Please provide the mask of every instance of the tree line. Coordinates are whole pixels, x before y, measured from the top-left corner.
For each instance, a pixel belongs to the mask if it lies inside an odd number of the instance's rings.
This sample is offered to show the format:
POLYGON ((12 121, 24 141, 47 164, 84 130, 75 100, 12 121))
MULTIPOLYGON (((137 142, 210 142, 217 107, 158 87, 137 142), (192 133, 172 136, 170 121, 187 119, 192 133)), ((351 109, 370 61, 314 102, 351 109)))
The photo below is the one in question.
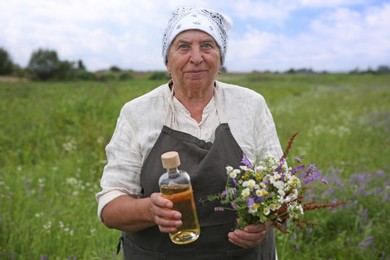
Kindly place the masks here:
MULTIPOLYGON (((51 80, 126 80, 134 78, 133 71, 129 70, 125 71, 115 66, 110 67, 108 70, 95 72, 88 71, 82 60, 72 61, 60 60, 56 51, 45 49, 39 49, 33 52, 26 68, 22 68, 13 62, 11 57, 5 48, 0 47, 0 76, 14 76, 28 78, 34 80, 43 80, 41 81, 51 80)), ((365 70, 354 69, 348 73, 352 74, 363 74, 367 73, 374 74, 390 74, 390 70, 389 66, 382 65, 375 69, 369 68, 365 70)), ((169 76, 164 72, 154 72, 149 75, 149 78, 154 80, 169 79, 169 76)), ((297 73, 300 74, 304 73, 306 74, 317 73, 310 69, 289 69, 283 73, 293 74, 297 73)), ((271 73, 273 72, 266 71, 263 73, 271 73)), ((224 66, 224 72, 228 72, 224 66)))
POLYGON ((0 48, 0 75, 8 75, 22 77, 27 77, 36 80, 47 80, 52 79, 61 80, 65 80, 78 77, 88 77, 88 73, 82 61, 73 62, 59 59, 56 51, 50 50, 39 49, 33 52, 26 68, 22 68, 18 65, 14 63, 10 55, 4 48, 0 48))
POLYGON ((124 71, 114 65, 107 70, 92 72, 88 71, 82 60, 70 61, 60 59, 56 51, 47 49, 39 49, 33 52, 26 68, 23 68, 13 62, 12 58, 4 48, 0 47, 0 76, 13 76, 43 81, 52 80, 97 80, 101 81, 110 80, 125 80, 132 79, 133 75, 132 71, 124 71))

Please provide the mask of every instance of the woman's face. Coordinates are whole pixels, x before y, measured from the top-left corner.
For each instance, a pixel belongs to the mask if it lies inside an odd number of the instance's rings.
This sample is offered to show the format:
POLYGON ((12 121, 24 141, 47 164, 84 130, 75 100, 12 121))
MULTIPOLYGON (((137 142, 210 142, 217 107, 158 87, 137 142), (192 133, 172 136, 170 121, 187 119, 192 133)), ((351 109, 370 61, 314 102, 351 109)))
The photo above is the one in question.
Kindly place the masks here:
POLYGON ((219 47, 211 36, 203 31, 195 30, 189 30, 181 33, 176 37, 171 45, 169 50, 167 67, 171 75, 175 89, 179 88, 188 95, 196 95, 202 92, 208 88, 212 88, 220 70, 220 54, 219 47))

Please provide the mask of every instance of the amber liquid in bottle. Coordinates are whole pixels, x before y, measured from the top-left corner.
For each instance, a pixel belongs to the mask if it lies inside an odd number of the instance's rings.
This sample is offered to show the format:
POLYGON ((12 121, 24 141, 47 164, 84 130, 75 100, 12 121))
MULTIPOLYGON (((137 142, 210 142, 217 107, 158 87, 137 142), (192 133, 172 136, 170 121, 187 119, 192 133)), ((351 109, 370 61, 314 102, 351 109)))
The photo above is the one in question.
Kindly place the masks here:
POLYGON ((200 231, 193 194, 191 186, 182 184, 175 186, 170 187, 167 185, 161 185, 161 191, 164 197, 165 197, 173 202, 173 209, 181 212, 182 216, 182 221, 183 225, 179 227, 177 232, 169 234, 170 238, 174 243, 179 244, 185 244, 190 243, 194 241, 199 237, 200 231))
POLYGON ((160 177, 159 184, 162 195, 173 202, 173 210, 179 211, 182 216, 182 226, 178 227, 178 231, 174 233, 170 233, 169 236, 172 242, 179 245, 191 243, 198 239, 200 232, 200 228, 197 216, 196 208, 190 178, 187 172, 180 170, 177 168, 180 164, 180 160, 177 152, 169 152, 162 155, 162 159, 163 167, 168 170, 160 177))

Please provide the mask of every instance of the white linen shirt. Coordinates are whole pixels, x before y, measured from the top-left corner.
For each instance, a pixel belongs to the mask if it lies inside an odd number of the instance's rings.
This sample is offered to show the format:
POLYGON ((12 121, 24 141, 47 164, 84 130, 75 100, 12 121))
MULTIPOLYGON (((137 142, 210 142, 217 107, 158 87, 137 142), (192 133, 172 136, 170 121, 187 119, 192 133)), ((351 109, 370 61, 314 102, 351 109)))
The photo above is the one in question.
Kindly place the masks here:
MULTIPOLYGON (((100 183, 102 190, 95 195, 98 202, 98 216, 101 221, 101 211, 109 202, 122 195, 129 195, 135 197, 142 197, 140 176, 142 166, 160 134, 169 104, 173 104, 173 115, 167 115, 169 119, 173 121, 172 128, 192 135, 207 142, 214 142, 215 130, 220 123, 213 97, 203 111, 202 119, 200 123, 191 118, 190 113, 172 94, 168 84, 164 84, 144 95, 132 100, 124 105, 120 113, 113 136, 106 148, 107 160, 100 183)), ((232 134, 244 153, 253 162, 258 156, 263 157, 267 154, 272 154, 278 158, 282 155, 282 151, 272 116, 264 99, 260 94, 250 89, 217 81, 215 87, 232 134)))

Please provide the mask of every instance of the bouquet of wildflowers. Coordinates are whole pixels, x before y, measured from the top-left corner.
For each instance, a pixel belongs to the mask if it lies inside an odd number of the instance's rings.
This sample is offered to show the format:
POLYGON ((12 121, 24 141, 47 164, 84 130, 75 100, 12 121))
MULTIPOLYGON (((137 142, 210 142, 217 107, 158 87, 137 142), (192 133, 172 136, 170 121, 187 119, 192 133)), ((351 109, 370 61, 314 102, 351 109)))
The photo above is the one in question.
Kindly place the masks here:
POLYGON ((321 178, 321 171, 317 170, 316 166, 312 164, 306 167, 299 158, 296 158, 298 165, 294 167, 288 167, 286 160, 287 155, 297 134, 296 132, 290 139, 286 150, 281 158, 275 158, 268 154, 264 159, 253 164, 244 156, 242 164, 238 170, 230 166, 226 167, 228 178, 225 190, 219 195, 210 197, 211 200, 220 199, 223 205, 230 205, 230 207, 215 208, 216 211, 221 211, 226 209, 235 210, 238 216, 237 227, 241 229, 250 224, 272 222, 276 228, 285 233, 290 233, 285 229, 287 222, 294 222, 298 227, 303 228, 307 225, 315 225, 315 223, 304 220, 303 217, 305 211, 329 207, 337 207, 345 202, 339 202, 318 204, 314 202, 304 202, 304 193, 312 183, 318 181, 327 184, 326 180, 321 178))

